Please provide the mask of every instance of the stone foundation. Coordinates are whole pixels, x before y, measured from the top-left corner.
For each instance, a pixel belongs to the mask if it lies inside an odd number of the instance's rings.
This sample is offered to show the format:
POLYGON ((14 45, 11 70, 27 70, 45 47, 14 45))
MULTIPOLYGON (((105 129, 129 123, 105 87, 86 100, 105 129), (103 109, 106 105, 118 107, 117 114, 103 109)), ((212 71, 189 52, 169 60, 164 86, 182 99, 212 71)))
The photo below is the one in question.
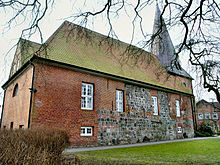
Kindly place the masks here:
MULTIPOLYGON (((116 110, 108 109, 98 110, 98 145, 106 145, 125 144, 152 141, 169 140, 186 137, 193 137, 193 125, 192 116, 186 116, 182 115, 181 114, 182 118, 178 119, 170 116, 170 107, 168 97, 168 93, 158 91, 157 93, 159 108, 159 115, 152 115, 151 98, 151 94, 149 89, 139 87, 131 85, 125 85, 126 93, 126 100, 127 104, 124 112, 117 112, 116 110), (181 134, 177 132, 178 125, 181 125, 183 130, 181 134), (186 120, 183 119, 184 116, 186 120)), ((185 110, 181 113, 186 115, 188 110, 185 110)))

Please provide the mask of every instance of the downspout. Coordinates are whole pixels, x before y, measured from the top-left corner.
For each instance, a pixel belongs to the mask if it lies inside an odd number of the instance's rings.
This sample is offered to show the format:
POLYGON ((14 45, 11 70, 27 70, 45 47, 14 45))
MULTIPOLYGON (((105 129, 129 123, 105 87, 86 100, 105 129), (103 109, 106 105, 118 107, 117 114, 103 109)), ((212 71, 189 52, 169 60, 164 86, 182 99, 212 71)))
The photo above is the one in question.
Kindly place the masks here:
POLYGON ((31 113, 32 104, 33 92, 36 92, 33 90, 34 84, 34 80, 35 70, 35 66, 30 60, 30 63, 33 67, 33 69, 32 82, 30 90, 31 94, 30 99, 29 114, 28 119, 28 128, 30 128, 31 113))
POLYGON ((1 119, 0 128, 2 127, 2 123, 3 119, 2 120, 3 115, 3 111, 4 107, 5 99, 6 90, 4 90, 3 102, 1 115, 1 119))
POLYGON ((194 130, 197 130, 197 124, 196 119, 195 106, 195 98, 194 97, 190 97, 191 104, 192 110, 193 122, 194 130))

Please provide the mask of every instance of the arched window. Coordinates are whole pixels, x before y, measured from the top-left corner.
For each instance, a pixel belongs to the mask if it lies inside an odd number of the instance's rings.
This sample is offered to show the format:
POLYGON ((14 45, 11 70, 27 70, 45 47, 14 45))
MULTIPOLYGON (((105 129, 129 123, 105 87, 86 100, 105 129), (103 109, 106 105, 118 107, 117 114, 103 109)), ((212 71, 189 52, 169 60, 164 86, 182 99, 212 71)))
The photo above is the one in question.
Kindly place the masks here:
POLYGON ((18 93, 18 84, 16 84, 13 91, 13 95, 11 96, 15 97, 18 93))

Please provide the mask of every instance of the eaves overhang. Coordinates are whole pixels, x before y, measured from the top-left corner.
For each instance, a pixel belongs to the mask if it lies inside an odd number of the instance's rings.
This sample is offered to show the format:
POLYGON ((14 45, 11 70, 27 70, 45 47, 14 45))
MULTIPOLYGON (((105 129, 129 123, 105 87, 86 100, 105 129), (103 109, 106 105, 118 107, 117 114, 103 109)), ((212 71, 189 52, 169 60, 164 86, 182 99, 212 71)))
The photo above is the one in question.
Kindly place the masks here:
POLYGON ((29 61, 24 64, 20 69, 19 67, 19 70, 14 73, 2 86, 3 90, 4 90, 16 79, 24 72, 29 68, 30 64, 30 62, 34 59, 30 59, 29 61))
POLYGON ((128 78, 115 75, 94 70, 78 66, 65 63, 49 59, 43 58, 35 55, 27 62, 11 77, 8 80, 2 87, 4 89, 6 89, 16 77, 17 77, 29 67, 31 62, 36 63, 43 63, 49 65, 56 66, 73 70, 81 72, 90 74, 107 78, 114 80, 122 81, 122 82, 135 85, 144 87, 152 89, 160 90, 161 91, 168 92, 172 93, 185 95, 190 96, 194 96, 193 93, 188 93, 180 91, 173 89, 163 87, 156 85, 151 84, 128 78))

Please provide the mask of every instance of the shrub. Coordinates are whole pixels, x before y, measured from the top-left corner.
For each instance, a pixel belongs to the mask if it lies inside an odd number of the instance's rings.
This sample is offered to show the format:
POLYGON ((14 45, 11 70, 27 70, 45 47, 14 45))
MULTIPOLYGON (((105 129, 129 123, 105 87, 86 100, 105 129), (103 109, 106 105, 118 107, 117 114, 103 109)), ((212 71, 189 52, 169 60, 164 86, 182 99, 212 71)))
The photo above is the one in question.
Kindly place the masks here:
POLYGON ((204 137, 211 136, 215 133, 212 131, 212 127, 210 123, 204 123, 204 122, 200 124, 197 131, 195 131, 195 135, 198 137, 204 137))
POLYGON ((62 152, 68 144, 68 136, 64 131, 50 128, 37 128, 39 129, 23 130, 0 130, 0 162, 3 164, 60 164, 61 156, 62 152))

